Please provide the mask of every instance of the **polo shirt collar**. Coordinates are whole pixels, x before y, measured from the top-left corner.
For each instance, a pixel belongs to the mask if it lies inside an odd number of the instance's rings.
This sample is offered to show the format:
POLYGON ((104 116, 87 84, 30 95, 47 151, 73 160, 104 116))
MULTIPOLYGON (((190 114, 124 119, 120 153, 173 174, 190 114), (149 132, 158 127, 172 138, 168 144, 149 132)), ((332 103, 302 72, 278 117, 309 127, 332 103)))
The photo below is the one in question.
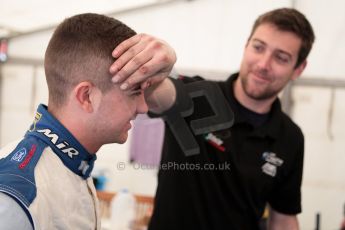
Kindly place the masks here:
MULTIPOLYGON (((280 100, 277 98, 273 103, 270 112, 268 120, 260 127, 256 128, 253 127, 253 135, 263 137, 268 136, 275 139, 279 134, 282 113, 280 100)), ((237 100, 234 95, 234 89, 233 85, 234 81, 238 78, 239 73, 233 74, 227 79, 223 88, 223 91, 227 100, 228 100, 231 107, 234 113, 235 119, 234 125, 242 123, 248 124, 248 125, 252 126, 245 117, 241 113, 239 110, 239 106, 242 106, 237 100)))

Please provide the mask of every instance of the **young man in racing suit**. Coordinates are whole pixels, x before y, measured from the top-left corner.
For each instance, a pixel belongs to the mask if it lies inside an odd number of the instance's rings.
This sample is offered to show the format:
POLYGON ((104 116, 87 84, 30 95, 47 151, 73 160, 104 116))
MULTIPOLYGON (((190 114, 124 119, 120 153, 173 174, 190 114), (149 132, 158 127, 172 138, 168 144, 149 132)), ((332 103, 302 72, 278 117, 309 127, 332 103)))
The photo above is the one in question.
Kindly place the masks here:
MULTIPOLYGON (((96 153, 103 144, 112 143, 124 143, 127 139, 128 131, 131 127, 130 121, 139 113, 146 113, 148 108, 142 93, 143 88, 146 84, 141 82, 126 90, 121 90, 120 85, 112 83, 109 68, 114 61, 112 54, 113 49, 124 40, 134 36, 143 39, 140 43, 143 47, 147 47, 148 56, 162 52, 152 46, 152 41, 156 44, 160 44, 147 35, 135 35, 134 31, 119 21, 112 18, 96 14, 81 14, 66 19, 56 29, 50 41, 46 51, 44 64, 49 93, 48 106, 42 104, 38 107, 33 123, 22 139, 6 146, 1 149, 0 170, 0 229, 82 229, 100 229, 100 220, 95 189, 90 176, 96 157, 96 153)), ((176 59, 173 49, 169 49, 171 53, 162 55, 167 62, 161 63, 160 68, 146 71, 146 76, 165 73, 169 73, 176 59)))

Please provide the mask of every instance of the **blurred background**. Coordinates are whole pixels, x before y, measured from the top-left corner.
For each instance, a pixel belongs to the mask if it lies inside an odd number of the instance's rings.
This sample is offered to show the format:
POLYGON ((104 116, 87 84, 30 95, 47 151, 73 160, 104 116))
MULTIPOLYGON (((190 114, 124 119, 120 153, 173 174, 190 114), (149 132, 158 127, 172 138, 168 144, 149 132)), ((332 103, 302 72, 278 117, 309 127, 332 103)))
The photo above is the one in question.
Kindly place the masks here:
MULTIPOLYGON (((285 110, 302 129, 306 139, 303 184, 303 212, 299 216, 301 229, 315 229, 316 215, 321 214, 320 229, 338 229, 344 213, 345 193, 345 119, 345 14, 345 1, 339 0, 178 0, 65 0, 54 1, 49 0, 0 0, 0 146, 4 145, 23 136, 33 119, 38 103, 47 103, 48 93, 44 75, 43 63, 44 53, 55 26, 65 18, 78 13, 92 12, 106 14, 120 20, 138 32, 148 33, 163 39, 175 48, 178 58, 175 68, 175 72, 187 74, 198 74, 210 79, 226 79, 229 74, 239 69, 243 49, 254 21, 259 14, 278 7, 294 7, 306 15, 312 24, 316 35, 316 41, 308 60, 308 65, 301 78, 289 86, 281 96, 285 110)), ((97 154, 98 158, 94 173, 94 177, 105 176, 105 184, 101 189, 114 192, 125 188, 133 193, 154 196, 156 185, 157 168, 148 165, 140 167, 130 162, 129 152, 132 140, 131 135, 129 141, 124 145, 113 144, 104 146, 97 154)))

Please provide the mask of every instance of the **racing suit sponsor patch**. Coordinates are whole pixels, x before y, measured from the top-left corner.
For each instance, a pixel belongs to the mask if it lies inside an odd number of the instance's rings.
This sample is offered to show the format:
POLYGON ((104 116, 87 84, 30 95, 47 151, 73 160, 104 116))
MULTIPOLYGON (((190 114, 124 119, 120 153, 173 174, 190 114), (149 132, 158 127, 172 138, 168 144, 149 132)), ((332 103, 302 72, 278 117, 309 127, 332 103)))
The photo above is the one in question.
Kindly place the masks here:
POLYGON ((25 148, 22 148, 19 150, 12 156, 11 161, 21 162, 24 158, 26 156, 27 152, 25 148))

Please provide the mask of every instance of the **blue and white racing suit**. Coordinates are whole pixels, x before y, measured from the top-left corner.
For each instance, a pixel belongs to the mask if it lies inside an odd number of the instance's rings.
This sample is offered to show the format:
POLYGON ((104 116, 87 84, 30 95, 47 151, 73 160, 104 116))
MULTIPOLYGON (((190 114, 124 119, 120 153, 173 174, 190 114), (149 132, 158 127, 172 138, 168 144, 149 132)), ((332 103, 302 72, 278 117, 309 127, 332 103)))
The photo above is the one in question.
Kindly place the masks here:
POLYGON ((39 105, 34 121, 22 140, 4 147, 0 152, 0 156, 6 156, 0 159, 0 229, 13 229, 18 226, 18 216, 6 215, 1 213, 12 213, 24 211, 30 223, 30 228, 42 230, 51 229, 83 229, 100 229, 100 220, 95 188, 90 175, 96 158, 96 154, 90 154, 73 136, 63 125, 48 112, 46 105, 39 105), (13 205, 14 200, 18 205, 13 205))

